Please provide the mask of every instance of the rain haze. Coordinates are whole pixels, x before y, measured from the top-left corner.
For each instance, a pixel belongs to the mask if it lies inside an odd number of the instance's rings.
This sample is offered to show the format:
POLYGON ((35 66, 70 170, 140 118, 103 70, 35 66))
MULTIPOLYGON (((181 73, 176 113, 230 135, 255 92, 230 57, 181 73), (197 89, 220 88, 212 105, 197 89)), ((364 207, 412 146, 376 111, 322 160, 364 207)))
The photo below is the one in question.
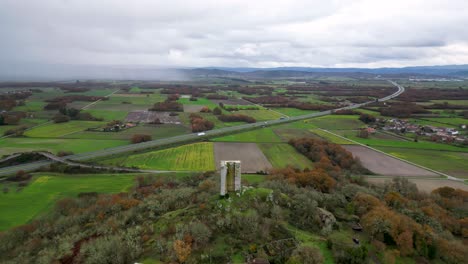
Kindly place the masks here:
POLYGON ((101 71, 106 77, 118 76, 133 77, 127 69, 181 68, 188 67, 289 67, 293 66, 310 67, 398 67, 418 65, 444 65, 468 63, 468 2, 462 0, 440 1, 402 1, 349 0, 339 1, 180 1, 121 1, 45 0, 41 1, 1 0, 0 5, 0 51, 2 76, 66 76, 73 72, 74 78, 101 71))

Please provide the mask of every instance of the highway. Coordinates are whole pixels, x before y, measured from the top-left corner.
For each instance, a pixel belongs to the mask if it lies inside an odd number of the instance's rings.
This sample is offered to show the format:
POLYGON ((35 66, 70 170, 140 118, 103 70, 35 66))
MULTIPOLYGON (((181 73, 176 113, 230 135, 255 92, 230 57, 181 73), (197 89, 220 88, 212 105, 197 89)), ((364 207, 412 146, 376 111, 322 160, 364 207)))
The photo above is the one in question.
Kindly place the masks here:
MULTIPOLYGON (((296 121, 329 115, 338 110, 354 109, 376 102, 373 100, 368 102, 352 105, 332 110, 330 110, 293 117, 284 118, 262 122, 257 122, 255 123, 217 129, 203 132, 206 134, 202 136, 200 136, 196 133, 155 140, 137 144, 133 144, 105 149, 62 157, 64 159, 74 161, 83 161, 118 154, 142 150, 146 149, 198 140, 202 140, 219 136, 225 134, 249 130, 296 121)), ((30 171, 36 170, 42 166, 49 165, 55 161, 39 161, 8 167, 0 168, 0 176, 5 176, 13 174, 19 170, 30 171)), ((379 99, 379 102, 387 101, 398 96, 405 91, 404 87, 391 80, 387 80, 392 84, 398 88, 398 91, 388 96, 379 99)))

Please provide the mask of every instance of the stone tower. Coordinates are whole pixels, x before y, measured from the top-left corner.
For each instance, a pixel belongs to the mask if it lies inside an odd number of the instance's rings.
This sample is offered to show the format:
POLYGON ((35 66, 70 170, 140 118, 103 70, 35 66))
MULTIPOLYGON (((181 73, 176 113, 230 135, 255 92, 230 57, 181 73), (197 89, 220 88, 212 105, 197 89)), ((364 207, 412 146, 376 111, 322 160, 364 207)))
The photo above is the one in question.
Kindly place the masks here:
POLYGON ((223 196, 230 192, 240 191, 241 187, 241 161, 221 161, 220 176, 220 195, 223 196))

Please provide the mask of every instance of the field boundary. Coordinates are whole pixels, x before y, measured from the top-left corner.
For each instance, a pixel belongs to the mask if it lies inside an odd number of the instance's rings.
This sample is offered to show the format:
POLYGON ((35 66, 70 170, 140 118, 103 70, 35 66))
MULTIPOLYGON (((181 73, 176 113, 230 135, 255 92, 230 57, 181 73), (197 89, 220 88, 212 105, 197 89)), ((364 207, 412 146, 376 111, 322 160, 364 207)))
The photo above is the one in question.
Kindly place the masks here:
POLYGON ((327 130, 319 128, 319 129, 323 131, 344 139, 348 140, 355 143, 356 144, 367 148, 385 155, 391 157, 409 164, 423 169, 427 170, 445 177, 450 180, 456 181, 459 182, 464 182, 464 180, 444 173, 439 171, 434 170, 418 164, 412 162, 398 157, 382 151, 350 139, 348 139, 340 135, 339 135, 327 130))

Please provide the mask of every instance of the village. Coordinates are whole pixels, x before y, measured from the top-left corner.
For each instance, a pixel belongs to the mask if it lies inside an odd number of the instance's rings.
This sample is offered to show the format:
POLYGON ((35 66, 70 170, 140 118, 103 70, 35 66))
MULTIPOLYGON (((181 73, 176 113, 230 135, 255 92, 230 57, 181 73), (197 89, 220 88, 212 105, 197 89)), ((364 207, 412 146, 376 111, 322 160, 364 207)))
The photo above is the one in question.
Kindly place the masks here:
POLYGON ((427 125, 421 125, 415 124, 405 120, 399 119, 395 119, 384 120, 385 125, 381 128, 385 131, 388 131, 398 133, 413 133, 418 136, 422 136, 427 137, 432 141, 442 142, 450 144, 452 143, 465 145, 468 144, 468 137, 465 132, 466 128, 466 124, 464 125, 460 125, 459 128, 437 126, 427 125))

